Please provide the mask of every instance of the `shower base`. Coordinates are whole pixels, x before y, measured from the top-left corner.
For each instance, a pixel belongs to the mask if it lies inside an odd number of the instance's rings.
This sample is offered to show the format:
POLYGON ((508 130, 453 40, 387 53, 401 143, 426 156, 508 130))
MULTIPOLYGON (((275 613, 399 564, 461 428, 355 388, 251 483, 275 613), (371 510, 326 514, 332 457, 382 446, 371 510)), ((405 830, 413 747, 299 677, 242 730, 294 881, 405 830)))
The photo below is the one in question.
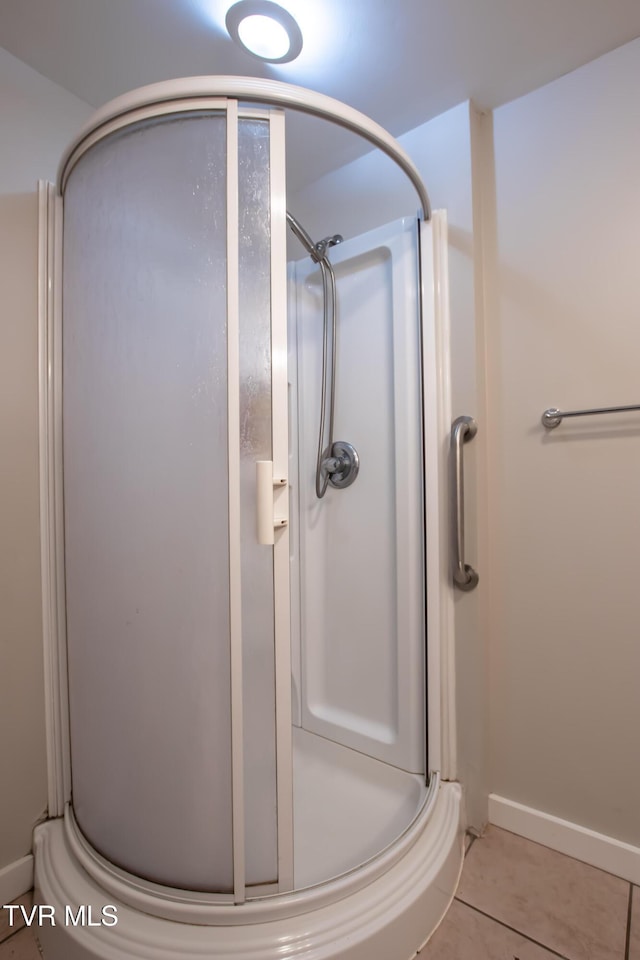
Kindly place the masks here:
POLYGON ((427 792, 423 777, 405 772, 298 727, 293 727, 294 820, 294 876, 296 889, 304 888, 343 874, 368 861, 395 841, 420 812, 427 792))
MULTIPOLYGON (((206 907, 209 916, 198 923, 167 919, 145 913, 144 894, 140 894, 138 910, 114 895, 114 877, 92 865, 91 875, 82 867, 69 817, 43 823, 34 834, 36 903, 54 906, 57 925, 39 927, 38 935, 46 960, 167 960, 217 957, 221 960, 387 960, 410 960, 430 936, 442 918, 454 894, 462 864, 463 838, 461 790, 457 783, 440 783, 408 831, 378 857, 338 878, 304 890, 251 901, 241 906, 206 907), (65 908, 68 904, 76 916, 80 905, 90 906, 94 926, 64 925, 65 908), (102 908, 109 903, 117 907, 117 925, 101 925, 102 908), (214 925, 217 910, 221 925, 214 925)), ((176 905, 167 898, 167 914, 175 913, 176 905)))

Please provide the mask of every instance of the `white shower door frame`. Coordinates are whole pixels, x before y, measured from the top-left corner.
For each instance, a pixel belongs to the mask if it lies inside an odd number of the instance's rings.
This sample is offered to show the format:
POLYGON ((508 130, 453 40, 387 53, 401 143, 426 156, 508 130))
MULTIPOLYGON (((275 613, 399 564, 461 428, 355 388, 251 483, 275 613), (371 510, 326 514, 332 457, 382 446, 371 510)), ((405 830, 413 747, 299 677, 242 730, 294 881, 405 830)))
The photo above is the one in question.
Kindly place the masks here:
MULTIPOLYGON (((425 463, 430 481, 426 486, 428 633, 428 733, 429 767, 434 782, 456 779, 453 605, 453 593, 448 571, 447 449, 450 424, 449 339, 446 215, 438 213, 421 225, 425 463)), ((62 201, 52 184, 39 184, 39 330, 41 537, 49 802, 49 816, 62 817, 71 795, 66 658, 62 476, 62 394, 60 333, 62 201)), ((287 477, 286 378, 275 377, 276 370, 286 369, 285 288, 272 281, 274 336, 283 336, 280 349, 273 348, 274 389, 273 402, 283 413, 274 417, 273 453, 275 478, 287 477)), ((180 97, 172 83, 156 85, 173 93, 120 98, 121 108, 102 117, 99 131, 83 132, 63 163, 63 172, 68 171, 70 162, 104 134, 107 125, 115 129, 131 122, 131 110, 151 116, 183 109, 175 103, 180 97)), ((283 593, 275 595, 277 700, 281 707, 276 722, 278 744, 290 735, 290 687, 289 604, 283 593)), ((285 891, 292 858, 292 830, 284 828, 291 818, 291 751, 278 751, 278 852, 280 891, 285 891)), ((415 185, 419 178, 390 137, 384 142, 378 126, 367 120, 373 132, 365 132, 364 117, 353 110, 341 117, 332 99, 317 94, 309 112, 336 121, 368 138, 401 165, 415 185)), ((247 100, 278 102, 306 112, 306 92, 296 88, 278 101, 271 91, 287 85, 239 78, 215 78, 220 84, 235 83, 244 100, 245 88, 252 84, 247 100)), ((202 109, 206 102, 203 91, 213 92, 209 77, 182 82, 183 104, 189 103, 190 109, 202 109)), ((289 577, 288 534, 286 527, 275 534, 274 577, 289 577)), ((284 182, 272 187, 274 219, 273 231, 286 235, 284 182)), ((284 141, 272 148, 272 169, 283 163, 284 141)), ((284 254, 281 262, 272 261, 272 278, 285 276, 284 254)), ((265 116, 261 110, 240 108, 240 116, 265 116)), ((226 902, 243 897, 241 882, 226 902)), ((275 495, 288 497, 286 486, 275 495)), ((273 885, 265 893, 279 892, 273 885)), ((223 101, 215 96, 216 107, 223 101)))
MULTIPOLYGON (((289 592, 287 330, 286 305, 286 220, 284 116, 281 110, 239 106, 236 100, 200 98, 196 101, 156 105, 136 112, 135 120, 192 110, 224 110, 227 118, 227 327, 228 361, 229 547, 230 580, 233 862, 234 890, 232 895, 215 894, 215 901, 241 903, 246 899, 245 866, 245 821, 240 529, 239 318, 238 119, 268 120, 270 125, 271 267, 272 451, 274 531, 273 550, 276 727, 277 883, 250 888, 250 896, 289 891, 293 885, 293 811, 290 676, 290 607, 289 592)), ((48 769, 48 816, 71 818, 71 762, 67 668, 62 435, 62 247, 63 200, 51 183, 39 182, 39 324, 41 553, 48 769)), ((113 122, 113 130, 124 125, 125 117, 113 122)))

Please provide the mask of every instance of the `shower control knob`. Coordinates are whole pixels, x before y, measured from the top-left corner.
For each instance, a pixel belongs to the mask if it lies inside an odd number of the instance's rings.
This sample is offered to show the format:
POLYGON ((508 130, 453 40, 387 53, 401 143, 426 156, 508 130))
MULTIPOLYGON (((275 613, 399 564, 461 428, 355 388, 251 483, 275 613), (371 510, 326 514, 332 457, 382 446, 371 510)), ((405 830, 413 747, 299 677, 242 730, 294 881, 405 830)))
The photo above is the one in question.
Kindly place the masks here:
POLYGON ((350 486, 355 480, 358 474, 360 465, 358 453, 351 443, 343 441, 335 441, 332 446, 331 452, 332 456, 324 460, 322 466, 325 472, 329 474, 329 482, 334 487, 340 489, 350 486))

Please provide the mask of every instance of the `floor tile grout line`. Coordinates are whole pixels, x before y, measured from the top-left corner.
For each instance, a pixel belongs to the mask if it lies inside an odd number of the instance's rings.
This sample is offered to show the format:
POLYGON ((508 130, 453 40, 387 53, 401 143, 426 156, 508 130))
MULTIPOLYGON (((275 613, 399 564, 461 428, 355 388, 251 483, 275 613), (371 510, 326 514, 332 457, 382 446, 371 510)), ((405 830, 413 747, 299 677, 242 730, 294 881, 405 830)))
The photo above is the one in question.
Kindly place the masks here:
POLYGON ((633 901, 633 884, 629 883, 628 909, 627 914, 626 935, 624 960, 629 960, 631 929, 633 901))
POLYGON ((480 909, 472 904, 456 896, 455 899, 462 904, 477 912, 483 916, 495 922, 538 946, 562 960, 570 960, 566 955, 562 954, 545 944, 529 936, 528 935, 480 909))

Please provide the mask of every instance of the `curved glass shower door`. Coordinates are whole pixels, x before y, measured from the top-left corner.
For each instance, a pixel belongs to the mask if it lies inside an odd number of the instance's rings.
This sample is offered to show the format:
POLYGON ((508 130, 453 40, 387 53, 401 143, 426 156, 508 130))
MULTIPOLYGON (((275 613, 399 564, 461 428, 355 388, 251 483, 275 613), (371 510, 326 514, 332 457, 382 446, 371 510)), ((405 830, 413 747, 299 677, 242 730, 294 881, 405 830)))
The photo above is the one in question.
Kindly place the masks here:
POLYGON ((271 273, 272 269, 270 122, 255 115, 244 119, 220 109, 157 117, 125 127, 92 146, 76 164, 66 185, 64 236, 64 482, 67 615, 73 808, 82 832, 103 856, 138 876, 175 887, 244 896, 244 885, 276 884, 279 876, 276 795, 276 737, 273 549, 256 541, 256 461, 272 461, 271 273))
POLYGON ((295 269, 298 290, 287 328, 286 209, 284 183, 284 118, 281 112, 203 96, 118 111, 78 143, 64 169, 63 384, 65 567, 72 793, 67 825, 108 861, 135 877, 125 882, 160 904, 200 905, 239 903, 326 882, 380 855, 418 815, 425 797, 424 571, 419 289, 416 220, 347 240, 332 252, 338 291, 335 436, 354 443, 363 464, 357 483, 317 501, 314 480, 324 312, 316 262, 295 269), (294 494, 292 553, 288 533, 290 484, 294 494), (296 707, 292 730, 292 680, 296 707))

